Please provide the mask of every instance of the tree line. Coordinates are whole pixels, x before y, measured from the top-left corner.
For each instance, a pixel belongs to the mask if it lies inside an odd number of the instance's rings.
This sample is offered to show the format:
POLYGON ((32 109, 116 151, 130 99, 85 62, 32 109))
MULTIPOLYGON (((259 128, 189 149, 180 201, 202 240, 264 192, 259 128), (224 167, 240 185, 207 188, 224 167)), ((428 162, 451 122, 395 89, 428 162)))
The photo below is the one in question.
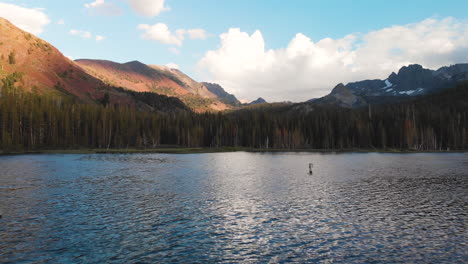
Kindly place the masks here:
POLYGON ((97 148, 101 149, 156 148, 166 145, 175 145, 183 147, 244 147, 268 149, 323 149, 332 150, 351 149, 468 150, 468 84, 463 83, 452 89, 448 89, 439 94, 431 95, 398 104, 378 105, 357 109, 346 109, 330 106, 303 104, 258 107, 229 112, 200 114, 189 111, 165 112, 143 111, 130 107, 110 104, 106 98, 101 99, 101 104, 86 104, 62 97, 46 96, 24 91, 15 84, 20 75, 12 74, 2 80, 0 99, 0 149, 4 152, 54 149, 97 148))

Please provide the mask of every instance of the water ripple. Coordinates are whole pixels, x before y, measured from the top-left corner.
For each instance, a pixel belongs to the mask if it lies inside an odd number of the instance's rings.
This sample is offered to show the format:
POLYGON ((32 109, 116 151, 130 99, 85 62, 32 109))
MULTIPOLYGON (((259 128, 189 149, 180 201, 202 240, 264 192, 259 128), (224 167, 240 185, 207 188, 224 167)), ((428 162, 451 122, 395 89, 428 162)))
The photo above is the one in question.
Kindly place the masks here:
POLYGON ((188 263, 265 263, 297 262, 302 263, 332 262, 341 263, 386 262, 436 263, 462 263, 468 261, 467 229, 468 209, 468 167, 466 154, 425 154, 403 155, 375 154, 349 154, 329 155, 297 153, 293 154, 232 153, 191 155, 140 154, 128 155, 31 155, 0 158, 1 173, 0 182, 0 263, 30 262, 75 263, 142 263, 165 262, 188 263), (314 161, 314 176, 307 175, 307 163, 314 161))

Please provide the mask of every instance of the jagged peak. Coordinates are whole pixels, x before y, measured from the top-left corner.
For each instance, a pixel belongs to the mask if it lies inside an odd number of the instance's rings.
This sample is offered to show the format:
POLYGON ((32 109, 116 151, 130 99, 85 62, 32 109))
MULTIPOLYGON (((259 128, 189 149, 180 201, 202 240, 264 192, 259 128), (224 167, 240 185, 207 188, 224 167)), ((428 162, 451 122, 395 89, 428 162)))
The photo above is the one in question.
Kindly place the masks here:
POLYGON ((350 92, 348 87, 343 84, 344 83, 340 83, 334 87, 331 92, 331 94, 335 94, 345 92, 350 92))
POLYGON ((248 104, 260 104, 267 103, 267 101, 261 97, 258 98, 250 103, 248 104))
POLYGON ((407 73, 412 72, 426 70, 428 69, 422 68, 424 67, 418 64, 409 64, 411 65, 401 67, 398 73, 398 75, 407 73))

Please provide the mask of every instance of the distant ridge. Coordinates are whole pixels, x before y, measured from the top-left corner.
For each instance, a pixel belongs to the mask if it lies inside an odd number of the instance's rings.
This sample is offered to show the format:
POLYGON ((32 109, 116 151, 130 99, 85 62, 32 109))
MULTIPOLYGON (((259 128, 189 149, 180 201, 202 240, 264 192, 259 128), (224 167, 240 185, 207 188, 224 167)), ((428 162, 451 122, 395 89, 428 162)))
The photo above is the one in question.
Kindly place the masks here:
POLYGON ((151 92, 179 98, 191 108, 195 111, 199 112, 210 111, 218 111, 231 108, 217 98, 218 97, 207 89, 203 84, 195 81, 181 71, 164 66, 154 65, 147 65, 138 61, 133 61, 122 64, 110 61, 85 59, 80 59, 75 62, 83 67, 88 73, 108 84, 134 91, 143 92, 151 92))
POLYGON ((221 101, 232 106, 237 107, 241 106, 241 102, 233 95, 226 92, 223 87, 218 84, 214 83, 202 82, 203 85, 207 87, 209 91, 216 95, 221 101))
MULTIPOLYGON (((33 35, 18 28, 4 18, 0 18, 0 80, 9 77, 14 80, 16 87, 25 91, 34 92, 38 94, 71 98, 80 102, 91 104, 99 104, 126 105, 140 110, 168 112, 190 111, 179 99, 153 93, 144 96, 139 93, 145 90, 137 90, 131 91, 122 89, 103 78, 89 73, 82 66, 66 57, 57 49, 49 43, 33 35)), ((122 65, 122 71, 144 70, 144 64, 134 61, 122 65)), ((99 61, 104 64, 111 64, 111 62, 99 61)), ((144 74, 151 74, 149 71, 144 74)))
POLYGON ((358 107, 376 103, 383 103, 403 100, 408 97, 421 95, 430 94, 455 85, 459 82, 468 80, 468 64, 459 64, 443 67, 437 70, 426 69, 417 64, 402 67, 397 73, 392 72, 386 80, 367 80, 349 83, 345 85, 341 84, 334 88, 330 94, 321 98, 308 100, 308 102, 314 103, 331 104, 343 107, 358 107))
POLYGON ((247 104, 247 105, 251 105, 262 104, 267 103, 267 101, 260 97, 259 98, 247 104))

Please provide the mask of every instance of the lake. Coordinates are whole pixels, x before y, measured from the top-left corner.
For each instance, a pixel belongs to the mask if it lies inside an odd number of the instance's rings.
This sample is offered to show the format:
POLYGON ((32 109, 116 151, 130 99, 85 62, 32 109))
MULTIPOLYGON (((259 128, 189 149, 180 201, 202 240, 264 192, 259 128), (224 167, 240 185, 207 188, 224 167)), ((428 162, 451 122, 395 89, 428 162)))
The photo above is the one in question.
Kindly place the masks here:
POLYGON ((468 262, 468 154, 391 154, 369 153, 326 154, 310 153, 257 153, 236 152, 226 153, 174 155, 168 154, 154 154, 38 155, 2 156, 0 162, 0 263, 165 263, 169 262, 184 263, 282 263, 286 262, 311 263, 361 263, 365 262, 458 263, 468 262), (309 163, 313 163, 313 175, 309 174, 309 163))

